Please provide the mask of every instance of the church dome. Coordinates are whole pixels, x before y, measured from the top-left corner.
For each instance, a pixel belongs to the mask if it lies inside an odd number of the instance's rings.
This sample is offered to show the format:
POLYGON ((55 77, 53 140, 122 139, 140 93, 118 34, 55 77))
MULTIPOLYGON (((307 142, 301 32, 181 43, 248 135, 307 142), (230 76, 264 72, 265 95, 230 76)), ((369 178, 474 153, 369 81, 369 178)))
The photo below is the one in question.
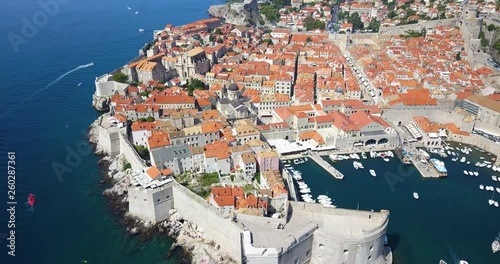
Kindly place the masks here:
POLYGON ((228 91, 239 91, 238 87, 235 83, 231 83, 228 88, 228 91))

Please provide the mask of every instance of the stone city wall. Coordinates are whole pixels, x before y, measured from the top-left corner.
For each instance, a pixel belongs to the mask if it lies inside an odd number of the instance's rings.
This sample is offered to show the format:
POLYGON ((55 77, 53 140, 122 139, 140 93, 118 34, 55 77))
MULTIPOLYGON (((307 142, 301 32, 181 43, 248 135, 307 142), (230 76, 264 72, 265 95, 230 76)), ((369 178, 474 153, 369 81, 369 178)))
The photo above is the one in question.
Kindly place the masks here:
POLYGON ((382 117, 397 125, 400 121, 402 125, 410 124, 415 116, 426 116, 430 121, 444 124, 449 123, 453 123, 457 125, 460 129, 467 132, 471 132, 473 127, 473 122, 466 122, 461 114, 451 113, 439 110, 383 110, 382 117))
POLYGON ((198 227, 202 229, 206 236, 219 245, 222 250, 228 252, 232 258, 238 262, 241 262, 241 233, 243 229, 229 218, 223 218, 221 213, 218 211, 206 201, 183 186, 178 184, 173 184, 174 207, 183 218, 195 223, 198 227))
POLYGON ((131 165, 132 169, 135 171, 145 171, 146 167, 147 167, 143 159, 140 157, 135 149, 122 133, 118 133, 119 135, 120 153, 123 154, 126 159, 131 165))

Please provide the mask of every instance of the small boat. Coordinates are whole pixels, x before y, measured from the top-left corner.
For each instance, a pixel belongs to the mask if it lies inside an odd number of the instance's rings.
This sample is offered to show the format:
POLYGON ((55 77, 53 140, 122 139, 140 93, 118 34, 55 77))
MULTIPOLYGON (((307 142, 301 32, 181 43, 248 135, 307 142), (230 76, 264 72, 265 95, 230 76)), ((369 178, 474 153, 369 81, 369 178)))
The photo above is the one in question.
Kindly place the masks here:
POLYGON ((308 187, 308 185, 306 184, 302 184, 304 185, 299 185, 299 189, 307 189, 308 187))
POLYGON ((464 158, 463 156, 460 160, 461 163, 465 162, 466 160, 465 156, 464 158))
POLYGON ((469 175, 472 176, 475 174, 471 171, 469 171, 469 175))
POLYGON ((495 201, 494 204, 494 206, 498 208, 499 206, 499 205, 498 201, 495 201))
POLYGON ((446 264, 448 263, 443 260, 441 260, 440 259, 439 264, 446 264))
POLYGON ((76 87, 77 87, 81 86, 82 82, 79 82, 76 87))
POLYGON ((375 177, 376 177, 376 172, 372 169, 369 170, 369 171, 372 176, 375 177))
POLYGON ((460 264, 470 264, 468 262, 464 260, 460 260, 459 263, 460 264))
POLYGON ((500 188, 498 187, 496 187, 495 189, 499 194, 500 192, 500 188))
POLYGON ((467 173, 469 172, 465 170, 462 172, 466 175, 470 175, 467 173))
POLYGON ((139 11, 137 11, 133 14, 137 14, 135 15, 139 14, 139 11))
POLYGON ((415 192, 414 191, 413 196, 415 199, 419 199, 419 196, 417 192, 415 192))
POLYGON ((364 152, 362 152, 361 155, 363 159, 367 159, 367 154, 364 152))
POLYGON ((491 176, 492 180, 494 181, 498 181, 498 180, 497 176, 493 176, 495 175, 491 176))
POLYGON ((496 239, 492 242, 491 248, 494 254, 495 253, 497 252, 500 251, 500 242, 498 238, 496 239))
POLYGON ((492 205, 496 202, 494 200, 490 199, 488 201, 489 205, 492 205))
POLYGON ((484 185, 480 184, 482 185, 479 185, 479 188, 482 190, 484 190, 484 185))
POLYGON ((390 159, 386 157, 382 159, 386 162, 389 162, 390 160, 390 159))
POLYGON ((305 189, 300 189, 300 191, 298 192, 302 193, 307 194, 305 193, 309 193, 312 191, 308 188, 303 188, 305 189))
POLYGON ((144 32, 144 29, 141 28, 137 31, 141 32, 144 32))
POLYGON ((30 206, 33 207, 35 203, 35 195, 34 195, 31 193, 30 192, 28 199, 28 201, 27 201, 30 206))
POLYGON ((467 163, 469 166, 470 162, 471 161, 467 161, 466 165, 467 163))
POLYGON ((475 174, 473 175, 477 177, 479 174, 477 171, 472 173, 475 174))

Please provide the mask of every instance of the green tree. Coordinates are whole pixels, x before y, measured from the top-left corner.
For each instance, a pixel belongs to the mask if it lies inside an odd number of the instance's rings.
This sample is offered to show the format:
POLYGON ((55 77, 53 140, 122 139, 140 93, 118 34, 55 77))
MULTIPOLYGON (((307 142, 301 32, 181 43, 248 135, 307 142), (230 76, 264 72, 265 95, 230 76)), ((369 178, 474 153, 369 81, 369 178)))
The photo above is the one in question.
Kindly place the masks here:
POLYGON ((488 31, 490 31, 490 32, 495 30, 496 28, 497 27, 493 24, 491 24, 487 26, 488 31))
POLYGON ((129 77, 125 74, 119 71, 118 71, 113 74, 112 78, 114 81, 122 83, 126 83, 127 82, 129 77))
POLYGON ((479 34, 478 38, 480 39, 484 39, 485 38, 485 34, 482 30, 479 34))
POLYGON ((348 19, 349 23, 351 23, 353 26, 353 30, 357 30, 365 28, 364 27, 364 25, 362 21, 361 20, 359 13, 355 12, 353 14, 352 13, 348 19))
POLYGON ((500 51, 500 40, 497 40, 494 45, 494 49, 496 49, 499 53, 500 51))
POLYGON ((212 33, 209 37, 209 40, 212 42, 216 40, 216 36, 213 34, 212 33))
POLYGON ((222 34, 222 30, 220 28, 216 28, 214 32, 215 34, 220 35, 222 34))
POLYGON ((461 52, 458 52, 456 56, 456 60, 459 61, 457 60, 461 60, 461 52))
POLYGON ((397 16, 398 16, 397 12, 393 10, 389 12, 387 16, 391 19, 392 19, 397 16))
POLYGON ((192 95, 194 90, 197 89, 204 90, 206 86, 205 85, 202 81, 197 79, 192 79, 188 85, 188 92, 191 96, 192 95))
POLYGON ((135 147, 135 148, 140 157, 145 160, 149 160, 149 151, 147 147, 140 145, 136 146, 135 147))
POLYGON ((369 29, 373 32, 378 32, 380 27, 380 22, 375 19, 372 19, 369 24, 368 26, 368 30, 369 29))
POLYGON ((485 38, 482 38, 481 41, 481 46, 484 47, 488 46, 489 42, 489 40, 485 38))

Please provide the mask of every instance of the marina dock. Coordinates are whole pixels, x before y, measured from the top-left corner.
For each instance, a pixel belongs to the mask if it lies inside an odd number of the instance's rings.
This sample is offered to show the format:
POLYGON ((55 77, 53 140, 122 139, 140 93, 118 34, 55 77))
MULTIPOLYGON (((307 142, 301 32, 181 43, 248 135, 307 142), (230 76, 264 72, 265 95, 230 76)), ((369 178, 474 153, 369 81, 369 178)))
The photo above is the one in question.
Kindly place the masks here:
POLYGON ((324 160, 319 156, 318 156, 313 155, 309 157, 313 160, 325 170, 331 174, 331 175, 337 179, 341 179, 340 180, 344 178, 344 176, 341 172, 334 168, 334 167, 324 160))
POLYGON ((415 168, 418 170, 422 177, 427 178, 439 178, 440 176, 432 164, 428 161, 424 162, 420 161, 424 158, 416 148, 404 148, 405 151, 415 153, 415 155, 409 157, 411 160, 415 168))

